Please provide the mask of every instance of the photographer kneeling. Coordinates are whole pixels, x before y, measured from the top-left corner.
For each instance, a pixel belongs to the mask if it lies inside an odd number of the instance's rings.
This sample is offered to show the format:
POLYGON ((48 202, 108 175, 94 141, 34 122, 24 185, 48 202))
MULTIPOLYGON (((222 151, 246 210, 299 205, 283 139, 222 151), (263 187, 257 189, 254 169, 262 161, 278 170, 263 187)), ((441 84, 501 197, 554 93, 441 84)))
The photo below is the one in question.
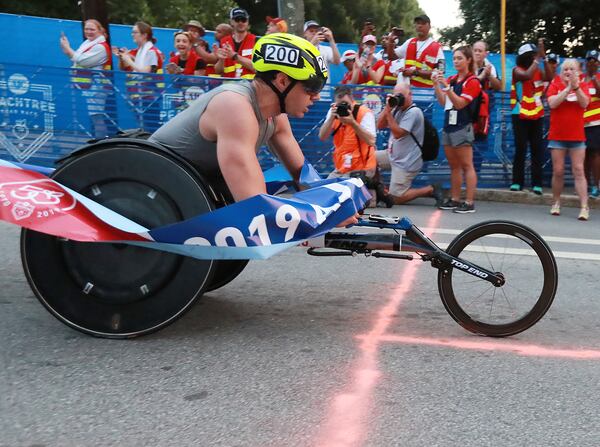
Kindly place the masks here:
POLYGON ((425 125, 423 113, 413 102, 409 84, 397 84, 394 88, 393 95, 388 95, 385 107, 379 117, 377 124, 378 129, 390 128, 390 136, 387 150, 377 151, 376 155, 378 166, 384 169, 391 169, 389 192, 392 196, 395 204, 403 204, 419 197, 432 197, 436 199, 436 205, 443 199, 443 193, 440 185, 436 184, 418 188, 411 188, 413 180, 419 173, 423 165, 422 154, 419 145, 423 144, 424 139, 425 125))
POLYGON ((375 189, 377 193, 377 201, 384 201, 387 207, 393 206, 393 199, 385 193, 383 184, 378 181, 377 164, 375 153, 376 130, 374 113, 367 107, 358 104, 354 101, 351 88, 341 84, 334 91, 334 102, 331 106, 326 118, 319 131, 319 138, 323 141, 333 135, 334 150, 333 157, 335 168, 328 177, 361 177, 369 189, 375 189))

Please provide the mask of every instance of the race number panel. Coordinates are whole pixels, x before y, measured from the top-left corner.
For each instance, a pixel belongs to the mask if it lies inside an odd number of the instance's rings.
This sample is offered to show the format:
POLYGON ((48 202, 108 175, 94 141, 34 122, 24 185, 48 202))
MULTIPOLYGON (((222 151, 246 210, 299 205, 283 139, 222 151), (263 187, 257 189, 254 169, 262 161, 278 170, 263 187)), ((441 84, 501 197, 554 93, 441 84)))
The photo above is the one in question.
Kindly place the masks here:
MULTIPOLYGON (((22 258, 27 278, 40 301, 61 321, 81 331, 98 336, 120 338, 137 336, 157 330, 167 325, 183 314, 211 282, 216 265, 215 261, 201 261, 164 252, 124 244, 82 243, 65 240, 24 229, 22 236, 22 258)), ((149 229, 187 219, 213 209, 213 204, 200 180, 191 169, 170 155, 141 142, 136 144, 116 143, 76 155, 56 171, 52 178, 149 229)))
POLYGON ((295 67, 299 66, 300 55, 300 51, 296 48, 289 47, 284 45, 268 44, 265 47, 264 61, 269 62, 274 62, 295 67))

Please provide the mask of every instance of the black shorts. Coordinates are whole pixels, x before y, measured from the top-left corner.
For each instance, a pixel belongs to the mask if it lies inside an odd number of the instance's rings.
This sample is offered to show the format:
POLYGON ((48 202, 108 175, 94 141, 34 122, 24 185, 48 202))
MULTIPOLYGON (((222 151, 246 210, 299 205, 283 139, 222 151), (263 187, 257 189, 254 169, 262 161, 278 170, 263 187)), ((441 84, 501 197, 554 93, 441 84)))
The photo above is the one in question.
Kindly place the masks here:
POLYGON ((596 126, 585 127, 586 143, 588 153, 589 152, 600 152, 600 125, 594 125, 596 126))

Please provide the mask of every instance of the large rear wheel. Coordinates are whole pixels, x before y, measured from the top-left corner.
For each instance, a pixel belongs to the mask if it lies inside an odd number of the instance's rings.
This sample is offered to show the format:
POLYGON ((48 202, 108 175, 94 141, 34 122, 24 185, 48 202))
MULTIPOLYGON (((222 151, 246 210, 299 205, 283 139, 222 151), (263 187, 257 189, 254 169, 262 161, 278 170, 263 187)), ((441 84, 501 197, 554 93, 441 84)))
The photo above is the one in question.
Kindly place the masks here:
MULTIPOLYGON (((23 229, 21 240, 21 255, 27 279, 37 297, 48 310, 62 322, 85 333, 100 337, 125 338, 142 335, 161 329, 179 318, 205 290, 212 280, 216 265, 214 261, 199 260, 145 248, 122 244, 92 243, 75 242, 23 229)), ((212 210, 214 206, 202 182, 192 169, 167 153, 149 145, 119 142, 75 155, 56 171, 52 178, 68 187, 148 228, 153 228, 177 222, 212 210)))

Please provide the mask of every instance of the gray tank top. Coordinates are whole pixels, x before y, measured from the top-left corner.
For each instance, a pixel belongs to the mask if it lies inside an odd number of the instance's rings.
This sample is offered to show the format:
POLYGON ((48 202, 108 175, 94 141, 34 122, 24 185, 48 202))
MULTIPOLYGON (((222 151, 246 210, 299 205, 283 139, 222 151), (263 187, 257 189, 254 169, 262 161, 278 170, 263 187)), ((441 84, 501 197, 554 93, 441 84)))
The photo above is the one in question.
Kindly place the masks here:
MULTIPOLYGON (((199 128, 199 120, 214 96, 224 91, 232 91, 246 97, 252 106, 259 125, 259 133, 255 148, 257 153, 262 146, 266 144, 273 134, 275 126, 272 119, 265 120, 261 117, 255 90, 251 82, 244 81, 228 84, 224 84, 203 94, 186 109, 177 115, 154 132, 148 140, 159 143, 167 147, 189 161, 204 175, 208 177, 222 177, 218 163, 216 141, 206 140, 201 134, 199 128)), ((235 119, 235 112, 232 112, 232 119, 235 119)))

